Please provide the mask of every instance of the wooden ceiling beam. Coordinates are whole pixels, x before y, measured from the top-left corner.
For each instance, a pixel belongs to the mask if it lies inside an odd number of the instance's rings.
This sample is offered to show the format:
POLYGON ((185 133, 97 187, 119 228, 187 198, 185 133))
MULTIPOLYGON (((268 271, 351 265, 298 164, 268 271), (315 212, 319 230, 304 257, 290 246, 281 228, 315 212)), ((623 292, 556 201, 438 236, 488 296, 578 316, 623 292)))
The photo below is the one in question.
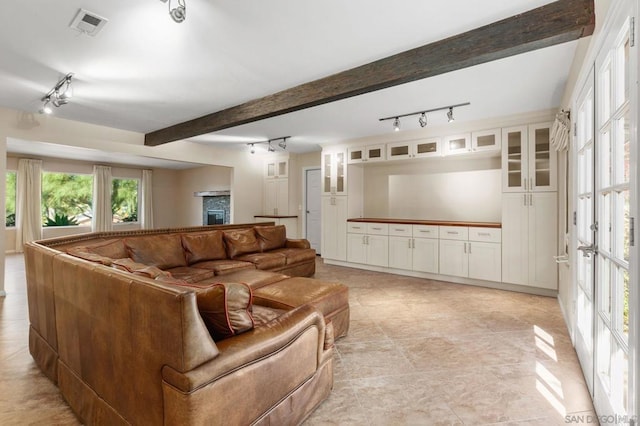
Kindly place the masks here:
POLYGON ((581 38, 592 34, 595 26, 594 0, 560 0, 521 14, 448 38, 381 59, 373 62, 210 114, 145 134, 145 145, 154 146, 225 129, 394 86, 430 77, 581 38))

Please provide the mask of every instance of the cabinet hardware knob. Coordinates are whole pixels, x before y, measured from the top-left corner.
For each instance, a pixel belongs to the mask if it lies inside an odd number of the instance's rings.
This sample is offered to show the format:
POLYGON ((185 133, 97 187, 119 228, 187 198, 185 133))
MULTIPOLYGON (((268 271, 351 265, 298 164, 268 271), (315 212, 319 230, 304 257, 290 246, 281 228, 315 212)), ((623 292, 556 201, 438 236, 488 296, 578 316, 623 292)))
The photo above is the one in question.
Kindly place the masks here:
POLYGON ((456 235, 459 233, 456 231, 447 231, 447 234, 452 234, 456 235))

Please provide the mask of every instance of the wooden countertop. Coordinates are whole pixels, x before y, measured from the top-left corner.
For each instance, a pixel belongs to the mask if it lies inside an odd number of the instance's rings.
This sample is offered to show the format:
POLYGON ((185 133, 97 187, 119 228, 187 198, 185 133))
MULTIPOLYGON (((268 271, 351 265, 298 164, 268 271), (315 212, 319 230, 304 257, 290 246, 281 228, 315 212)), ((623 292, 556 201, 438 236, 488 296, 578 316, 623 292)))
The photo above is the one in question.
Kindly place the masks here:
POLYGON ((255 215, 254 218, 270 218, 275 219, 292 218, 296 218, 299 216, 291 215, 255 215))
POLYGON ((493 222, 474 222, 452 221, 423 220, 405 219, 398 219, 366 218, 353 218, 346 220, 349 222, 358 222, 369 223, 373 222, 377 223, 398 224, 425 225, 450 226, 482 227, 485 228, 501 228, 501 223, 493 222))

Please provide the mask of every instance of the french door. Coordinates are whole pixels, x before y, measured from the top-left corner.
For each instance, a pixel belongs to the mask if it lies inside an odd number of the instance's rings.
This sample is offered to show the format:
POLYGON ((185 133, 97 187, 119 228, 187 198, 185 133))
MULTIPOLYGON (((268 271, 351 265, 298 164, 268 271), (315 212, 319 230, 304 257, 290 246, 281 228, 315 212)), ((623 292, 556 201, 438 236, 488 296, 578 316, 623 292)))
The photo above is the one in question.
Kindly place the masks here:
POLYGON ((625 416, 636 412, 638 366, 632 362, 638 342, 630 338, 630 332, 638 325, 630 325, 629 318, 637 315, 638 304, 637 297, 638 285, 637 256, 634 262, 632 213, 637 207, 638 190, 635 178, 637 159, 636 137, 633 132, 637 125, 637 54, 631 50, 631 5, 625 14, 621 12, 598 53, 595 64, 574 105, 576 127, 574 141, 576 172, 576 221, 575 246, 576 312, 575 345, 596 410, 600 416, 625 416))

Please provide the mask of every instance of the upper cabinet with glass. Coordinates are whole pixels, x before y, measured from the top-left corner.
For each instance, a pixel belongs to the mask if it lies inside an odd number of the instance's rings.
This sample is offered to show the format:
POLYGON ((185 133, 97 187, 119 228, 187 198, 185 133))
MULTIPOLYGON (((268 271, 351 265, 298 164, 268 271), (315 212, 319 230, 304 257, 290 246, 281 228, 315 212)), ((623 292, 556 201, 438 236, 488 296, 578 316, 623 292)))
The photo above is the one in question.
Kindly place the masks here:
POLYGON ((471 152, 471 135, 468 133, 456 135, 449 136, 443 137, 444 151, 444 155, 449 155, 465 153, 471 152))
POLYGON ((322 176, 322 194, 341 195, 346 195, 347 191, 347 154, 346 149, 336 148, 329 149, 323 149, 321 158, 322 176))
POLYGON ((496 129, 492 129, 474 132, 472 132, 471 144, 472 146, 472 151, 491 151, 500 150, 502 136, 500 127, 496 129))
POLYGON ((265 178, 284 178, 288 177, 288 158, 278 158, 274 157, 269 159, 265 162, 265 178))
POLYGON ((387 160, 393 160, 437 156, 441 156, 441 142, 439 138, 430 138, 428 139, 423 139, 410 141, 406 141, 387 144, 387 160))
POLYGON ((370 162, 381 161, 385 160, 385 144, 380 144, 378 145, 374 145, 361 147, 349 148, 348 151, 348 164, 353 164, 357 163, 370 162))
POLYGON ((550 191, 555 191, 557 187, 557 152, 551 147, 550 138, 551 123, 543 123, 526 126, 520 126, 503 129, 502 133, 503 147, 502 151, 503 191, 507 192, 550 191))

